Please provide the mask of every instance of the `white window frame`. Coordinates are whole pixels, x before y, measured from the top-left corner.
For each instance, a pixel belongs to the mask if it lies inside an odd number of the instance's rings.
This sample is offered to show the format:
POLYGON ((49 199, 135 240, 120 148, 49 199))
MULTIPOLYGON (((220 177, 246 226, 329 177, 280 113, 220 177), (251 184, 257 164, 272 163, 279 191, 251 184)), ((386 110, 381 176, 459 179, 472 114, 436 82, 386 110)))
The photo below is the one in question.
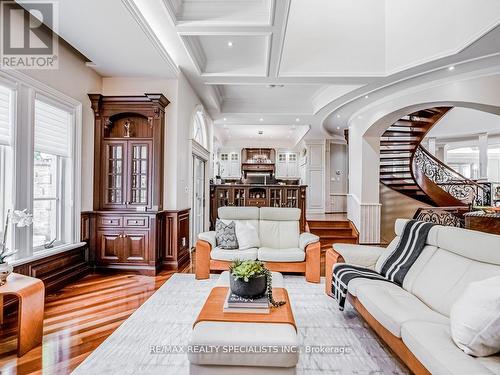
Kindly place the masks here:
POLYGON ((13 236, 14 248, 18 250, 15 259, 11 259, 9 263, 17 265, 79 247, 83 245, 80 239, 81 189, 81 151, 82 129, 82 103, 18 71, 0 71, 0 83, 7 82, 14 91, 15 100, 13 121, 14 125, 13 137, 14 163, 13 192, 13 204, 15 209, 26 209, 33 213, 33 200, 34 194, 33 187, 35 99, 41 100, 70 112, 72 117, 72 133, 70 149, 71 172, 72 170, 69 204, 71 208, 71 218, 63 218, 71 228, 67 243, 56 245, 49 249, 45 249, 35 252, 33 248, 33 227, 15 228, 13 236))

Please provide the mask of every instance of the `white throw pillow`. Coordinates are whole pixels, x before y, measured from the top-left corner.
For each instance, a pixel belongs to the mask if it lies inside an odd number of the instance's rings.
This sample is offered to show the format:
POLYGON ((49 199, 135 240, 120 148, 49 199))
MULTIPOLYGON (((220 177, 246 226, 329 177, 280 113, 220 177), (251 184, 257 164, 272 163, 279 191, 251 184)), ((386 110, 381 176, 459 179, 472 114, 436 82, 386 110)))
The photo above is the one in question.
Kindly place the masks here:
POLYGON ((462 349, 465 353, 473 356, 482 357, 494 354, 500 351, 500 276, 470 283, 463 293, 452 306, 450 313, 451 336, 458 347, 462 349))
POLYGON ((249 222, 244 222, 238 221, 236 224, 236 235, 238 242, 239 246, 239 250, 244 250, 252 248, 256 248, 260 247, 260 242, 258 234, 257 228, 249 222))

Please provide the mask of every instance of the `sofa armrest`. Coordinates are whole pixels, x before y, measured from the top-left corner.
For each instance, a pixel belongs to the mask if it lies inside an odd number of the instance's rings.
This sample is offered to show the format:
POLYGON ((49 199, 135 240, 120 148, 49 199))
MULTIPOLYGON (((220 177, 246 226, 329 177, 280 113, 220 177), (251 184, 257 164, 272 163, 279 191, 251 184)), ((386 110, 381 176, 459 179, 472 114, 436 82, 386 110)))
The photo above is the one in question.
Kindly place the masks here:
POLYGON ((308 232, 305 232, 300 234, 299 239, 299 247, 304 251, 306 250, 307 246, 314 243, 319 241, 320 239, 318 236, 308 232))
POLYGON ((310 243, 306 246, 305 251, 305 258, 306 266, 305 275, 306 281, 316 283, 320 283, 320 276, 321 254, 321 245, 319 241, 315 241, 317 242, 310 243))
POLYGON ((210 272, 210 255, 211 251, 215 246, 215 232, 206 232, 198 234, 198 238, 199 238, 196 244, 195 259, 195 275, 196 279, 205 279, 209 278, 210 272))
POLYGON ((206 232, 200 233, 198 235, 198 239, 209 243, 211 245, 212 249, 216 247, 216 244, 215 231, 208 231, 210 232, 206 232))
POLYGON ((382 254, 386 250, 383 248, 374 246, 370 246, 349 244, 333 244, 333 250, 342 256, 345 262, 355 265, 368 268, 373 270, 377 261, 382 254))

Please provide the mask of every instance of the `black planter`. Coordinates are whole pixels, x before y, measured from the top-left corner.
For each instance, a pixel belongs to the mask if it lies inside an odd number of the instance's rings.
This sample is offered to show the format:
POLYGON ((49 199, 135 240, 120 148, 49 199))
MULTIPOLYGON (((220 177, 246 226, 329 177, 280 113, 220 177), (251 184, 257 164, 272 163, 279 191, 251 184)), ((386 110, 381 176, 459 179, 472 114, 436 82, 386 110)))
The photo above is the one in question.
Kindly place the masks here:
POLYGON ((252 298, 259 297, 265 294, 267 287, 267 279, 266 275, 262 275, 249 279, 248 283, 241 279, 236 279, 230 274, 230 286, 231 292, 239 296, 246 298, 252 298))

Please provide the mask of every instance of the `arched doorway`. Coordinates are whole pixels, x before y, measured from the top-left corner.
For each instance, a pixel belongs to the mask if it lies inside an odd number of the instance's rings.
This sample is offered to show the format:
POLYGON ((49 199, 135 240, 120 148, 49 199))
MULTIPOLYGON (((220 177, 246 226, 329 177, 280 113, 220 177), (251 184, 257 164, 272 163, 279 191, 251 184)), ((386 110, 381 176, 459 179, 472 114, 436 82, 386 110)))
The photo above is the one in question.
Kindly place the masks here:
POLYGON ((190 182, 191 190, 191 247, 195 244, 198 234, 205 231, 207 222, 207 201, 208 179, 209 174, 208 167, 208 163, 210 155, 208 141, 208 133, 206 116, 203 107, 198 106, 193 116, 191 134, 191 184, 190 182))

